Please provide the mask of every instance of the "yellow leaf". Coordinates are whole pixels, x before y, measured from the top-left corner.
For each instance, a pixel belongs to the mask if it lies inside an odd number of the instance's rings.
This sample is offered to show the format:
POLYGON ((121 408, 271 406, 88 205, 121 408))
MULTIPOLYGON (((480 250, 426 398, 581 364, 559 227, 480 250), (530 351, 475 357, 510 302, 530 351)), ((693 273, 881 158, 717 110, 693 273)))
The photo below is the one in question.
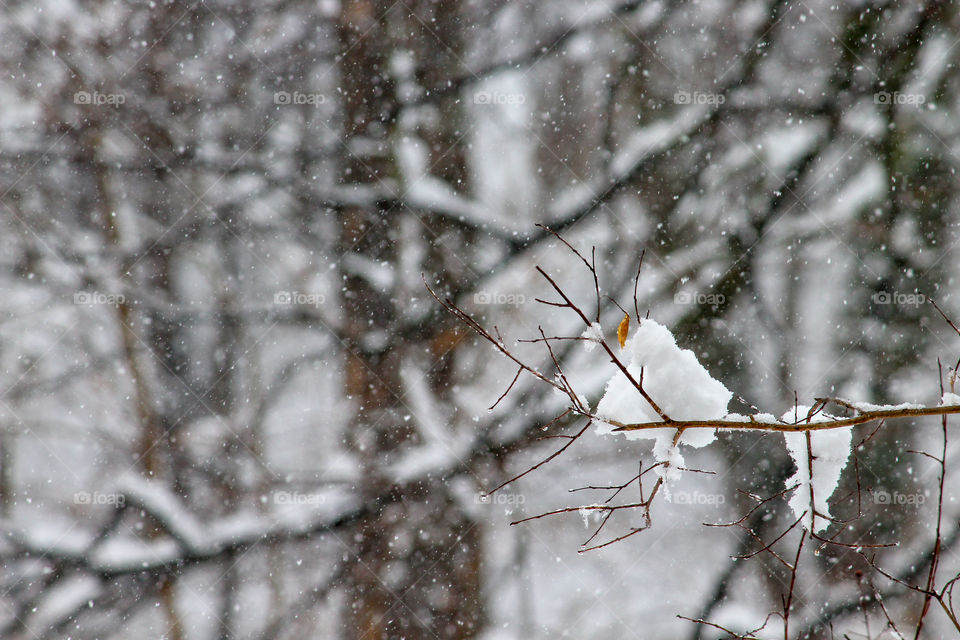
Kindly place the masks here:
POLYGON ((628 335, 630 320, 629 314, 625 314, 624 318, 619 325, 617 331, 617 335, 620 346, 622 349, 624 346, 628 335))

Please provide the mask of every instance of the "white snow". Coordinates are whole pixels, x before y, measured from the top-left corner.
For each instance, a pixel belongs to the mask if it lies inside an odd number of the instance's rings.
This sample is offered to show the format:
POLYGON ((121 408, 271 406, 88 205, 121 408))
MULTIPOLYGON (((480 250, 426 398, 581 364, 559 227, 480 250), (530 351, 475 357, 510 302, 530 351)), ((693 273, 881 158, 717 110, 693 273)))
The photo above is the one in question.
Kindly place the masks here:
MULTIPOLYGON (((862 412, 889 411, 911 409, 920 409, 924 406, 920 404, 906 402, 895 405, 881 405, 864 402, 851 402, 850 405, 862 412)), ((801 414, 801 419, 804 414, 801 414)))
POLYGON ((341 263, 344 270, 365 280, 380 291, 388 291, 393 287, 397 274, 388 262, 376 262, 357 253, 346 252, 341 258, 341 263))
POLYGON ((629 175, 640 162, 652 155, 667 149, 678 139, 695 129, 708 117, 715 108, 708 105, 694 105, 680 111, 679 115, 674 119, 654 122, 632 133, 623 144, 622 151, 616 154, 611 161, 610 168, 613 175, 620 179, 629 175))
MULTIPOLYGON (((576 397, 582 407, 589 411, 590 407, 590 404, 586 396, 578 392, 574 391, 576 397)), ((570 401, 570 395, 564 390, 555 387, 553 390, 554 394, 567 400, 567 405, 573 407, 573 405, 570 401)), ((555 380, 558 384, 562 384, 560 377, 556 375, 555 380)))
POLYGON ((209 551, 208 529, 167 487, 157 482, 147 480, 135 473, 128 473, 121 476, 118 481, 118 492, 124 495, 130 503, 141 507, 163 522, 166 529, 182 544, 191 551, 209 551))
POLYGON ((603 342, 603 333, 601 325, 597 322, 594 322, 585 330, 581 336, 587 340, 584 344, 587 353, 593 351, 599 343, 603 342))
MULTIPOLYGON (((831 429, 815 430, 810 432, 810 446, 812 450, 812 480, 810 476, 811 465, 808 457, 807 434, 801 431, 783 432, 784 440, 788 451, 796 467, 796 471, 786 482, 787 487, 798 485, 788 503, 798 519, 804 513, 802 524, 807 530, 818 533, 830 525, 828 501, 837 488, 841 474, 847 463, 851 450, 852 428, 831 429), (814 517, 810 496, 812 484, 814 505, 818 515, 814 517)), ((783 421, 791 423, 803 422, 811 407, 800 406, 787 412, 782 417, 783 421)), ((821 412, 811 418, 810 423, 830 421, 837 418, 821 412)))
POLYGON ((50 629, 69 616, 77 609, 94 600, 102 593, 103 587, 100 581, 92 575, 74 575, 67 578, 51 587, 41 607, 33 609, 27 620, 23 621, 36 637, 41 637, 36 633, 50 629))
MULTIPOLYGON (((644 319, 629 337, 621 353, 621 359, 627 363, 627 370, 638 382, 643 375, 642 387, 670 418, 678 420, 719 420, 725 417, 732 394, 725 386, 710 375, 690 350, 681 349, 669 329, 650 319, 644 319)), ((622 372, 618 370, 608 382, 603 396, 597 408, 597 415, 602 419, 609 419, 628 424, 659 422, 663 420, 622 372)), ((658 467, 659 474, 669 480, 675 479, 684 460, 672 442, 676 431, 672 427, 621 432, 631 439, 654 439, 654 457, 659 462, 670 462, 668 468, 658 467)), ((714 430, 699 428, 685 430, 678 443, 702 448, 715 440, 714 430)), ((607 423, 599 423, 598 432, 602 434, 611 433, 614 427, 607 423)))
POLYGON ((670 148, 679 139, 696 131, 710 116, 715 107, 704 105, 694 105, 680 111, 675 118, 662 122, 652 123, 633 132, 625 141, 621 150, 612 159, 610 165, 610 174, 599 179, 586 182, 577 180, 575 185, 557 194, 549 208, 549 220, 561 220, 569 218, 573 213, 587 207, 612 184, 626 180, 640 164, 649 158, 670 148))
POLYGON ((950 392, 945 392, 942 397, 940 401, 941 406, 953 406, 960 405, 960 395, 950 392))
POLYGON ((778 420, 773 414, 765 413, 758 413, 752 415, 753 419, 757 422, 769 423, 778 422, 778 420))
POLYGON ((598 503, 580 506, 578 512, 582 519, 585 528, 589 527, 591 518, 595 518, 599 515, 603 514, 602 508, 606 506, 598 503))
POLYGON ((113 536, 90 552, 87 557, 90 566, 97 571, 125 571, 137 569, 149 569, 159 567, 174 562, 182 556, 182 550, 178 542, 170 538, 162 538, 155 541, 147 541, 140 538, 113 536))
POLYGON ((818 123, 812 122, 786 127, 779 127, 771 130, 767 135, 763 136, 762 147, 767 164, 771 171, 783 172, 807 152, 821 137, 825 132, 825 127, 818 123))
POLYGON ((726 415, 723 419, 726 422, 760 423, 776 423, 780 422, 774 415, 767 413, 759 413, 748 415, 735 413, 731 413, 726 415))

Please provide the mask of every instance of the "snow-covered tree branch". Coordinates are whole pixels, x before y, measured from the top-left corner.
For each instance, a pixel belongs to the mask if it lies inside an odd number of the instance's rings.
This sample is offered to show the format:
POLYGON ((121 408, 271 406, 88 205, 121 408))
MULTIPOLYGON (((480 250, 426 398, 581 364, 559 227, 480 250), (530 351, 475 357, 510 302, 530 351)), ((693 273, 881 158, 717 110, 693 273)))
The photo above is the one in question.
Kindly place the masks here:
MULTIPOLYGON (((593 513, 601 516, 599 523, 580 548, 581 552, 601 549, 625 540, 651 527, 651 506, 659 491, 670 502, 672 489, 685 471, 704 472, 686 468, 682 449, 708 447, 723 431, 780 432, 795 470, 782 490, 767 498, 754 497, 756 504, 737 521, 724 525, 744 528, 761 546, 743 558, 769 553, 790 571, 790 584, 781 613, 785 639, 790 638, 789 623, 797 569, 802 549, 807 541, 862 550, 891 546, 883 543, 844 543, 836 526, 833 535, 824 538, 831 525, 848 523, 831 516, 829 504, 854 449, 866 443, 854 444, 852 427, 877 423, 868 440, 888 421, 941 416, 944 441, 940 457, 920 452, 941 466, 934 556, 926 588, 894 577, 870 559, 869 567, 878 574, 925 596, 925 606, 917 626, 918 633, 934 600, 960 633, 951 593, 960 573, 936 589, 936 556, 942 548, 941 522, 948 436, 947 417, 960 413, 960 396, 956 385, 960 361, 944 375, 941 366, 939 402, 936 406, 908 403, 885 405, 818 396, 811 405, 798 402, 779 417, 758 411, 746 414, 731 413, 728 406, 735 395, 703 367, 693 352, 680 347, 670 330, 639 311, 642 303, 637 294, 642 273, 643 256, 639 262, 631 303, 615 331, 616 342, 609 342, 601 322, 604 300, 622 312, 626 308, 601 288, 594 247, 589 259, 560 235, 549 230, 585 267, 593 284, 595 312, 589 314, 544 268, 535 268, 559 300, 534 299, 551 313, 571 312, 584 327, 582 335, 547 335, 542 326, 538 328, 539 337, 517 341, 541 345, 548 351, 551 372, 516 354, 497 328, 490 332, 449 298, 442 299, 427 285, 432 295, 455 317, 517 366, 517 373, 493 406, 505 400, 523 374, 567 397, 568 407, 542 429, 572 418, 582 422, 572 433, 552 435, 564 443, 551 454, 491 489, 490 495, 520 480, 549 463, 564 464, 563 455, 591 430, 600 435, 623 436, 631 440, 652 440, 652 464, 621 485, 580 487, 572 490, 612 491, 606 502, 563 507, 514 521, 514 525, 563 514, 580 513, 586 524, 593 513), (554 351, 555 344, 580 343, 589 354, 598 352, 615 367, 595 408, 574 385, 554 351), (754 512, 765 510, 774 499, 787 499, 796 520, 774 540, 768 542, 743 525, 754 512), (615 513, 633 513, 636 522, 624 532, 599 543, 597 539, 615 513), (792 561, 774 552, 774 546, 798 525, 802 531, 792 561), (636 482, 641 500, 613 503, 613 499, 636 482), (657 479, 645 495, 643 477, 653 471, 657 479), (846 415, 827 413, 833 405, 846 415)), ((960 339, 960 329, 932 300, 930 304, 960 339)), ((701 618, 693 622, 732 632, 701 618)), ((767 628, 769 617, 762 625, 743 638, 767 628)), ((857 500, 862 488, 857 480, 857 500)))

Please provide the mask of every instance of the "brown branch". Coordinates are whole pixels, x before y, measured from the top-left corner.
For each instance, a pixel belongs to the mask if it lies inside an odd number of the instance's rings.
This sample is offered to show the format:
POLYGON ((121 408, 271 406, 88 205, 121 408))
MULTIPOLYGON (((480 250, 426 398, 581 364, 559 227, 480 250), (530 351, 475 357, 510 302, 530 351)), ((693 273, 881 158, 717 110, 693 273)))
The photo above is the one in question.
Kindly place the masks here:
POLYGON ((752 530, 742 526, 747 532, 749 536, 760 542, 763 546, 755 551, 748 554, 733 557, 737 560, 749 559, 765 552, 768 553, 787 568, 791 570, 791 565, 773 550, 773 546, 785 537, 802 522, 802 519, 806 516, 806 512, 796 519, 778 536, 768 543, 764 543, 762 539, 752 530))
POLYGON ((510 523, 515 525, 551 516, 574 512, 597 511, 604 513, 603 519, 596 529, 581 546, 580 553, 599 549, 636 534, 648 528, 651 524, 650 507, 663 481, 659 477, 650 495, 644 499, 642 476, 665 463, 656 463, 645 469, 641 467, 640 472, 622 485, 604 486, 591 486, 570 490, 571 492, 589 489, 594 490, 610 490, 615 492, 601 505, 590 505, 562 508, 527 517, 510 523), (633 527, 625 534, 598 545, 590 546, 591 542, 600 534, 616 511, 642 509, 643 517, 643 524, 639 527, 633 527), (612 505, 608 504, 623 490, 635 481, 639 484, 640 502, 620 505, 612 505))
POLYGON ((752 420, 748 422, 725 420, 706 420, 700 421, 674 420, 648 423, 626 424, 612 419, 602 418, 603 421, 616 427, 615 432, 622 432, 669 427, 681 429, 702 428, 737 430, 755 430, 785 432, 803 432, 850 427, 879 420, 929 416, 940 416, 960 414, 960 405, 949 405, 947 406, 880 410, 863 412, 857 416, 827 420, 822 422, 808 423, 803 422, 793 423, 772 422, 752 420))
POLYGON ((542 229, 555 237, 566 246, 584 263, 592 275, 596 294, 596 308, 595 321, 599 323, 600 317, 600 302, 601 298, 598 274, 596 267, 596 248, 592 247, 591 261, 587 261, 582 254, 557 232, 542 224, 536 224, 535 226, 542 229))
POLYGON ((634 528, 627 533, 601 544, 582 548, 577 551, 580 553, 584 553, 601 549, 626 539, 643 531, 649 526, 649 521, 644 527, 634 528))
POLYGON ((795 590, 797 571, 802 550, 806 538, 807 532, 805 529, 801 531, 801 536, 794 561, 791 567, 791 577, 787 595, 784 604, 784 611, 783 615, 784 625, 784 640, 789 640, 789 621, 795 590))
MULTIPOLYGON (((636 380, 612 349, 604 338, 599 343, 607 353, 613 363, 627 378, 660 417, 668 424, 673 422, 646 391, 643 387, 642 382, 636 380)), ((557 284, 541 267, 537 266, 536 270, 547 280, 557 293, 565 300, 566 306, 574 311, 581 319, 588 328, 592 324, 583 312, 566 294, 557 284)))
POLYGON ((927 300, 931 303, 941 316, 954 331, 960 336, 960 328, 951 320, 934 300, 933 298, 927 297, 927 300))
MULTIPOLYGON (((570 440, 556 451, 539 462, 530 467, 521 473, 507 480, 485 494, 490 495, 521 478, 531 473, 554 459, 568 449, 579 437, 583 435, 593 422, 588 420, 582 429, 569 439, 570 440)), ((566 413, 572 411, 568 409, 566 413)))
MULTIPOLYGON (((927 578, 926 589, 928 593, 924 598, 923 606, 915 628, 914 640, 919 640, 925 618, 929 611, 932 597, 930 593, 934 591, 936 582, 936 574, 939 562, 942 544, 942 530, 944 483, 946 472, 946 460, 948 440, 947 419, 945 414, 942 418, 942 451, 939 459, 929 456, 938 462, 940 469, 938 484, 938 495, 937 516, 934 546, 927 578)), ((942 365, 938 358, 938 365, 941 396, 944 390, 943 386, 942 365)), ((957 328, 934 303, 935 307, 952 327, 957 328)), ((942 597, 938 599, 943 606, 942 597)))
POLYGON ((639 279, 645 254, 645 249, 642 249, 639 261, 636 275, 634 281, 633 297, 635 314, 638 324, 641 320, 638 303, 638 289, 639 279))
POLYGON ((569 507, 558 509, 527 517, 510 523, 511 525, 515 525, 535 520, 554 515, 575 512, 580 512, 585 510, 606 512, 626 509, 641 508, 647 505, 640 503, 634 503, 623 505, 610 506, 606 505, 586 505, 574 507, 569 507))
POLYGON ((719 630, 730 635, 735 640, 761 640, 755 634, 754 636, 755 631, 742 635, 731 630, 721 625, 701 619, 695 619, 681 615, 677 615, 678 618, 692 622, 696 624, 711 627, 719 630))
POLYGON ((523 367, 519 367, 516 374, 511 382, 506 389, 496 401, 495 403, 488 408, 488 411, 491 411, 496 408, 499 404, 509 393, 512 389, 522 373, 524 371, 523 367))
POLYGON ((498 339, 491 334, 467 313, 461 309, 449 299, 441 299, 426 282, 425 278, 422 274, 424 284, 431 295, 449 312, 483 338, 492 344, 495 348, 525 371, 542 381, 560 390, 565 391, 561 386, 532 367, 521 361, 509 351, 504 344, 502 338, 498 339))

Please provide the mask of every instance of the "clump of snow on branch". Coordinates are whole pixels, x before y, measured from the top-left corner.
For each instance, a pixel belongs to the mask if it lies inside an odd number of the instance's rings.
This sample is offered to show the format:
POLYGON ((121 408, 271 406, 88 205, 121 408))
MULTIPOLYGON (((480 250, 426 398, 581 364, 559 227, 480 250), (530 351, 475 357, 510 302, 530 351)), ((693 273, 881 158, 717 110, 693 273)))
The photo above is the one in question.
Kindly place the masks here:
POLYGON ((565 382, 561 376, 557 375, 554 379, 557 384, 563 388, 554 388, 554 393, 563 398, 569 401, 573 395, 580 405, 583 409, 589 411, 590 407, 589 401, 587 397, 566 386, 565 382))
POLYGON ((945 392, 942 397, 940 402, 941 406, 956 406, 960 405, 960 395, 952 392, 945 392))
MULTIPOLYGON (((803 517, 802 525, 809 531, 817 533, 827 528, 831 522, 828 501, 838 486, 841 474, 847 463, 851 451, 852 437, 852 428, 837 428, 807 431, 788 431, 783 433, 786 447, 796 467, 796 471, 786 482, 787 487, 798 485, 790 498, 789 505, 797 518, 803 517), (811 505, 811 488, 814 497, 811 505), (808 433, 810 446, 808 450, 808 433)), ((780 418, 785 422, 793 423, 805 420, 811 407, 800 406, 787 412, 780 418)), ((827 422, 838 418, 822 413, 810 418, 810 423, 827 422)))
POLYGON ((604 513, 603 509, 607 506, 605 505, 595 503, 595 504, 581 506, 578 511, 583 521, 585 529, 589 527, 591 519, 595 520, 604 513))
POLYGON ((917 409, 922 409, 924 405, 916 403, 905 402, 896 405, 884 404, 877 404, 866 402, 849 402, 849 406, 861 412, 889 411, 917 409))
POLYGON ((581 337, 585 339, 584 345, 587 352, 592 352, 603 340, 603 333, 601 325, 597 322, 594 322, 585 330, 581 337))
MULTIPOLYGON (((680 348, 669 329, 651 319, 643 319, 624 345, 621 355, 631 376, 642 383, 643 388, 666 415, 675 420, 720 420, 727 414, 727 406, 733 395, 725 386, 710 375, 690 350, 680 348)), ((661 422, 662 418, 621 370, 617 371, 608 382, 603 396, 597 408, 597 415, 602 419, 614 420, 626 424, 661 422)), ((654 439, 654 455, 657 461, 669 463, 658 468, 658 472, 669 481, 676 479, 683 460, 673 442, 676 430, 672 428, 658 428, 622 432, 629 439, 654 439)), ((710 429, 699 428, 685 430, 678 443, 702 448, 715 440, 715 431, 710 429)), ((602 434, 611 433, 614 427, 609 423, 601 422, 597 431, 602 434)))

